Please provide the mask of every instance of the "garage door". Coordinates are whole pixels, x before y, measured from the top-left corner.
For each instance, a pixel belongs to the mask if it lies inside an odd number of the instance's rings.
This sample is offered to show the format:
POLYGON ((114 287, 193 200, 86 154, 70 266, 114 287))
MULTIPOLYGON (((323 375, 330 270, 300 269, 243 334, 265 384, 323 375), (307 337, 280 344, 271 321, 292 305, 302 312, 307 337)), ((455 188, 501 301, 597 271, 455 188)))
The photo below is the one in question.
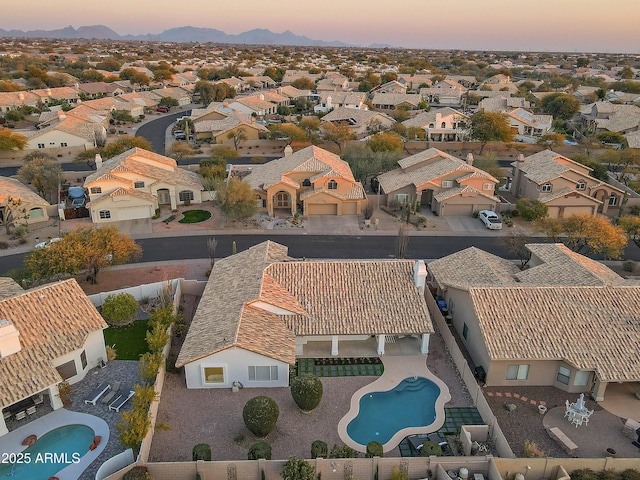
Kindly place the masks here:
POLYGON ((549 218, 558 218, 559 214, 559 207, 548 207, 548 209, 547 214, 549 218))
POLYGON ((357 203, 353 202, 349 202, 351 203, 344 203, 342 206, 342 214, 345 215, 356 215, 357 213, 357 203))
POLYGON ((337 215, 337 204, 309 204, 307 214, 310 215, 337 215))
POLYGON ((444 209, 444 216, 456 216, 471 215, 473 212, 473 207, 470 205, 465 205, 447 204, 444 209))

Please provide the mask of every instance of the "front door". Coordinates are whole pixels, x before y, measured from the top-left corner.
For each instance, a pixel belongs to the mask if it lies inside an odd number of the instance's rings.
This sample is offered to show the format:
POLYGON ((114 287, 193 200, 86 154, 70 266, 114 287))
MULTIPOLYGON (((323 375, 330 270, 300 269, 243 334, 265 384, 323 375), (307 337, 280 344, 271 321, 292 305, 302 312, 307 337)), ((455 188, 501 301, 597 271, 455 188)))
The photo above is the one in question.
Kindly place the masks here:
POLYGON ((157 191, 158 198, 158 202, 160 205, 164 205, 171 204, 171 202, 170 193, 168 189, 161 189, 157 191))

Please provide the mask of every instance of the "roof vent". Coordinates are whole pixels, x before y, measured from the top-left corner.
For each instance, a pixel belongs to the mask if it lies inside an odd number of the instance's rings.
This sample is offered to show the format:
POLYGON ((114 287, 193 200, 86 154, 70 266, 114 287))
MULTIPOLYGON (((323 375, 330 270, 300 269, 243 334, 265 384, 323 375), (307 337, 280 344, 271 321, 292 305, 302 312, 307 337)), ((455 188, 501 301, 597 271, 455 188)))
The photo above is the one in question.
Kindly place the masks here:
POLYGON ((19 332, 10 320, 6 319, 0 319, 0 359, 21 351, 21 347, 19 339, 19 332))

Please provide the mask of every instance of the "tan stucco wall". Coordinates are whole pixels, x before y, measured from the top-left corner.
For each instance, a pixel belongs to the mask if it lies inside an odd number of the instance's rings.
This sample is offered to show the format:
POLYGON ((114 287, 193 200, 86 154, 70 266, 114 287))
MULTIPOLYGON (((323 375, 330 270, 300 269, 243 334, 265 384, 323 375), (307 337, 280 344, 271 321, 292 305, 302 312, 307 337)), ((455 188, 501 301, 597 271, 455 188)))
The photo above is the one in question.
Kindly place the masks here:
POLYGON ((67 143, 67 147, 78 147, 93 148, 93 142, 81 137, 57 130, 52 130, 36 136, 29 139, 25 148, 27 150, 37 150, 46 151, 50 148, 67 148, 62 146, 61 143, 67 143), (38 147, 38 144, 44 144, 45 148, 42 149, 38 147))

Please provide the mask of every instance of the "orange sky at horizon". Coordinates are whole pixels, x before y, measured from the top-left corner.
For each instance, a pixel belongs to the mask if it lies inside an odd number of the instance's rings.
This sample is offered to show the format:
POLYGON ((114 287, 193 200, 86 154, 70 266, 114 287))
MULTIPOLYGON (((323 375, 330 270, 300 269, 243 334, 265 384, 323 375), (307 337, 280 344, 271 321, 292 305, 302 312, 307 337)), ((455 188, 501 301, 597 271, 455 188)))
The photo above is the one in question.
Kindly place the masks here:
POLYGON ((608 8, 597 0, 538 0, 535 5, 524 6, 504 0, 460 0, 453 5, 431 0, 401 0, 394 11, 389 3, 376 0, 326 0, 319 6, 309 6, 293 0, 276 0, 270 3, 254 0, 239 2, 213 2, 209 0, 190 0, 186 9, 174 0, 113 0, 108 4, 75 0, 57 0, 44 7, 40 0, 25 0, 3 4, 0 29, 53 30, 71 25, 75 27, 103 24, 121 34, 156 34, 170 28, 188 26, 218 29, 228 34, 235 34, 260 27, 275 32, 289 31, 318 40, 343 42, 359 46, 381 44, 412 48, 537 51, 593 51, 611 53, 640 53, 640 38, 635 25, 640 18, 640 3, 636 0, 615 0, 615 8, 608 8))

